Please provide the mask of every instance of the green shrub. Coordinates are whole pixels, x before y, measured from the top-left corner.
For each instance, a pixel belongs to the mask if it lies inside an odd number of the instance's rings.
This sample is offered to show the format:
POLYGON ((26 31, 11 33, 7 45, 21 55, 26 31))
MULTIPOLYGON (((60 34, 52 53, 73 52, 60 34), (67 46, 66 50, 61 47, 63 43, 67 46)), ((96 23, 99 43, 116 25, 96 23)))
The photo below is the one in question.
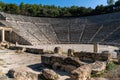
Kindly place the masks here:
POLYGON ((102 71, 97 74, 92 73, 91 76, 92 77, 101 77, 104 73, 104 71, 102 71))
POLYGON ((115 62, 109 61, 106 66, 106 70, 109 71, 114 69, 118 66, 114 63, 115 62))

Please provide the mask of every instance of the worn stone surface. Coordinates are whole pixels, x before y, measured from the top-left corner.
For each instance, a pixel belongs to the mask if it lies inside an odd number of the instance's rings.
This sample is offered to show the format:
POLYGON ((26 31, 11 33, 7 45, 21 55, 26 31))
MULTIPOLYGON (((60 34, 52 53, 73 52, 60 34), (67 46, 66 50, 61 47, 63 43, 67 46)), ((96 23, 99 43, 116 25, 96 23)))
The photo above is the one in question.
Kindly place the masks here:
POLYGON ((42 72, 42 74, 46 79, 51 80, 57 80, 59 78, 57 73, 54 71, 50 69, 44 69, 42 72))
POLYGON ((77 68, 78 67, 76 67, 72 65, 62 65, 61 70, 65 71, 66 72, 70 73, 77 68))
POLYGON ((62 66, 60 63, 56 62, 52 65, 52 67, 54 70, 61 69, 61 65, 62 66))
POLYGON ((45 55, 41 55, 41 60, 42 64, 50 65, 51 63, 51 56, 54 54, 43 54, 45 55))
POLYGON ((18 68, 12 69, 8 71, 8 75, 9 77, 14 79, 15 80, 38 80, 38 74, 31 72, 31 70, 29 68, 25 67, 20 67, 18 68))
POLYGON ((52 65, 56 62, 61 63, 63 63, 63 61, 66 57, 59 54, 43 54, 45 55, 41 55, 41 61, 43 64, 52 65))
POLYGON ((98 61, 95 62, 91 64, 90 65, 92 69, 92 73, 94 74, 98 74, 106 69, 106 62, 98 61))
POLYGON ((62 63, 60 64, 64 63, 64 59, 67 57, 64 56, 55 54, 54 56, 51 56, 51 64, 54 64, 55 62, 62 63))
POLYGON ((37 54, 43 54, 44 50, 43 49, 31 48, 26 48, 26 52, 37 54))
POLYGON ((44 54, 46 55, 41 55, 41 60, 43 64, 53 65, 53 64, 57 62, 58 63, 68 65, 72 65, 76 67, 78 67, 82 65, 87 64, 85 63, 80 61, 79 58, 71 57, 66 57, 59 54, 44 54))
POLYGON ((66 72, 71 73, 71 71, 76 70, 74 69, 78 68, 72 65, 68 65, 60 64, 56 62, 56 63, 53 64, 52 68, 56 70, 61 70, 66 72))
POLYGON ((54 69, 59 69, 70 73, 71 71, 81 66, 81 65, 85 65, 86 63, 80 61, 79 58, 71 57, 66 57, 59 54, 43 54, 45 55, 41 55, 41 58, 42 64, 49 66, 50 66, 54 69))
POLYGON ((97 60, 102 61, 106 61, 111 59, 111 53, 99 53, 85 52, 75 52, 74 55, 75 57, 79 57, 80 60, 88 61, 92 61, 93 62, 97 60))
POLYGON ((85 80, 90 79, 91 71, 91 66, 87 65, 84 65, 76 69, 71 72, 70 80, 85 80))
POLYGON ((79 58, 69 57, 68 57, 64 59, 64 64, 71 65, 78 67, 80 67, 80 66, 85 64, 85 63, 80 61, 79 58))
POLYGON ((15 50, 25 50, 23 51, 27 50, 23 47, 15 46, 10 46, 10 49, 15 50))

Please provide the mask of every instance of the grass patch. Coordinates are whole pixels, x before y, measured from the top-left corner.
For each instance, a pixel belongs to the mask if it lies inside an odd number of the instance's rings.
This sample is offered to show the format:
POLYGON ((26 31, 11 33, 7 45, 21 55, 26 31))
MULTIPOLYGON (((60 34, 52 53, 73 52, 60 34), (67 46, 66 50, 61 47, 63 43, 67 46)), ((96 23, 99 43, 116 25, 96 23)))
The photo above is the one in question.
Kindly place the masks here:
POLYGON ((104 71, 102 71, 96 74, 93 74, 92 72, 91 77, 101 77, 104 73, 104 71))
POLYGON ((97 74, 93 74, 92 72, 91 77, 100 77, 104 75, 106 73, 110 73, 108 72, 115 69, 119 66, 112 61, 108 61, 110 62, 107 62, 106 69, 105 71, 102 71, 97 74))
POLYGON ((118 65, 111 61, 109 61, 106 66, 106 72, 107 72, 114 69, 118 67, 118 65))

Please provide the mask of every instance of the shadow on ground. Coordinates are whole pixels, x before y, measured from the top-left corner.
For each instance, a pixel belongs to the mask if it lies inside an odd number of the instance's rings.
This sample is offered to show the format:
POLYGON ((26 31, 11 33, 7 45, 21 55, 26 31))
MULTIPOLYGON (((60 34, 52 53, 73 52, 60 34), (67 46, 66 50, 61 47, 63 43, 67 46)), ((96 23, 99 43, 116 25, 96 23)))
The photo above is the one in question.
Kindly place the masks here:
MULTIPOLYGON (((28 67, 35 71, 39 72, 43 72, 41 71, 46 68, 49 68, 42 65, 44 64, 39 63, 38 64, 28 65, 28 67)), ((55 72, 61 76, 70 76, 70 74, 66 72, 59 70, 54 70, 55 72)), ((38 80, 43 80, 41 79, 40 78, 40 77, 39 76, 38 80)), ((67 80, 71 80, 68 78, 64 79, 67 80)), ((50 67, 49 69, 51 69, 50 67)))

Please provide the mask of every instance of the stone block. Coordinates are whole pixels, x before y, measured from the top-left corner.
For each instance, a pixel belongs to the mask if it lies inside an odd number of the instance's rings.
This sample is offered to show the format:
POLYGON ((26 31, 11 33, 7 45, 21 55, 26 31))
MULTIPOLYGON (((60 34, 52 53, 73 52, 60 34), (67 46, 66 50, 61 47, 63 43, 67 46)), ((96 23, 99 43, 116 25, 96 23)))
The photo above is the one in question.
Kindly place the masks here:
POLYGON ((57 73, 54 71, 50 69, 45 69, 42 71, 42 75, 46 78, 44 79, 51 80, 57 80, 59 78, 57 73))
POLYGON ((62 54, 62 49, 59 47, 55 47, 54 52, 54 53, 61 54, 62 54))
POLYGON ((87 65, 84 65, 76 69, 71 72, 70 80, 85 80, 90 79, 91 73, 91 66, 87 65))
POLYGON ((68 57, 64 59, 64 64, 68 65, 72 65, 76 67, 80 67, 82 65, 87 64, 85 63, 80 61, 79 58, 72 57, 68 57))
POLYGON ((38 80, 38 74, 32 72, 31 69, 30 69, 26 67, 20 67, 18 68, 12 69, 8 71, 8 75, 9 77, 14 79, 15 80, 38 80))
POLYGON ((51 66, 56 62, 61 63, 61 65, 66 57, 59 54, 43 54, 45 55, 41 55, 41 62, 44 64, 51 65, 51 66))
POLYGON ((98 74, 105 71, 106 67, 106 62, 98 61, 95 62, 91 64, 90 65, 92 69, 92 73, 94 74, 98 74))
POLYGON ((85 52, 76 52, 75 51, 74 56, 79 58, 80 60, 89 62, 93 62, 98 60, 99 61, 107 61, 111 59, 112 57, 111 58, 111 53, 99 53, 85 52))
POLYGON ((70 57, 74 56, 74 50, 72 49, 68 49, 68 56, 72 56, 70 57))
POLYGON ((71 71, 76 70, 74 69, 78 68, 72 65, 68 65, 60 64, 56 62, 56 63, 53 64, 52 68, 56 70, 61 70, 66 72, 71 73, 71 71))
POLYGON ((44 52, 44 50, 43 49, 31 48, 26 48, 26 52, 37 54, 43 54, 44 52))

